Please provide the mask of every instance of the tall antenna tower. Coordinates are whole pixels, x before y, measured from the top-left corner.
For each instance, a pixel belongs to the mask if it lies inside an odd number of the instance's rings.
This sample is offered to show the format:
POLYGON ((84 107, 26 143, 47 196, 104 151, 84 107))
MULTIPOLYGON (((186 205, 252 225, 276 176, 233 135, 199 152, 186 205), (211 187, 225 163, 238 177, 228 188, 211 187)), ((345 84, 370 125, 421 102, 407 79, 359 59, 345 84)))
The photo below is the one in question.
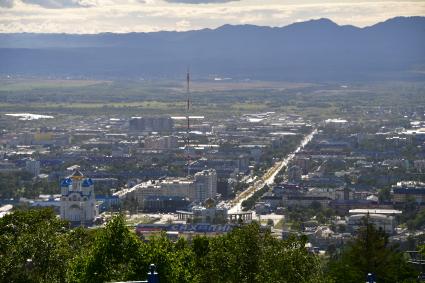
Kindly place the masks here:
POLYGON ((191 162, 190 154, 190 150, 189 146, 190 140, 190 116, 189 118, 190 110, 190 71, 188 67, 187 72, 186 80, 187 86, 186 90, 187 96, 186 116, 187 123, 186 136, 186 142, 187 162, 187 177, 191 176, 190 175, 190 160, 191 162))

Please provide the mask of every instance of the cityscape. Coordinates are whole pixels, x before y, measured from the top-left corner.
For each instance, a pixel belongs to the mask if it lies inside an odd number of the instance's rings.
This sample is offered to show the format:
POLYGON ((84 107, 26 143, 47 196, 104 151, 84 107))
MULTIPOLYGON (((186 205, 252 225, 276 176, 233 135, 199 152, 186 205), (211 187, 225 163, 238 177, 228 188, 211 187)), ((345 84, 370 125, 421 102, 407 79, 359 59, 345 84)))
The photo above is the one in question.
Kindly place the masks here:
MULTIPOLYGON (((0 20, 0 192, 0 282, 371 282, 425 282, 425 6, 415 6, 415 13, 372 23, 365 27, 337 24, 327 19, 298 21, 281 27, 234 24, 211 29, 207 26, 192 30, 160 31, 132 30, 125 34, 116 29, 106 33, 60 30, 5 30, 5 20, 0 20)), ((0 16, 27 8, 56 11, 67 9, 67 1, 0 1, 0 16)), ((242 8, 242 1, 176 1, 140 1, 147 6, 164 2, 164 8, 185 7, 212 9, 217 6, 242 8)), ((83 1, 70 1, 70 10, 97 9, 83 1)))

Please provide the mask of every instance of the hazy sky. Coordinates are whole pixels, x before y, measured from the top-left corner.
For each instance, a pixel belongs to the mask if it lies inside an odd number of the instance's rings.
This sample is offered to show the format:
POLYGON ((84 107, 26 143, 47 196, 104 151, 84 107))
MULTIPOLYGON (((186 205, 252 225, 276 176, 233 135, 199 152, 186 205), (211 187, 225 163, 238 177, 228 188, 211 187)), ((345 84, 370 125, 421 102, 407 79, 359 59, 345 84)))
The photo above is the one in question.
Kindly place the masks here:
POLYGON ((0 0, 0 32, 55 32, 78 33, 117 32, 200 29, 206 27, 213 28, 226 24, 250 24, 276 26, 283 26, 294 22, 327 17, 339 24, 350 24, 362 27, 374 24, 395 16, 409 16, 418 15, 425 16, 425 0, 396 1, 384 0, 377 1, 351 0, 339 1, 325 0, 190 0, 0 0))

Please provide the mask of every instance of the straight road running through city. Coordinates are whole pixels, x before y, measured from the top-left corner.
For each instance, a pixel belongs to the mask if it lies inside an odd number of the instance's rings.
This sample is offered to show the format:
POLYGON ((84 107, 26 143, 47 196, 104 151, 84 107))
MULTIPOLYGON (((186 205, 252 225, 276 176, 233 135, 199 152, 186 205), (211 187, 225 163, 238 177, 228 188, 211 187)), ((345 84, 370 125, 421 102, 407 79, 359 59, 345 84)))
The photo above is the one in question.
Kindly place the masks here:
POLYGON ((265 185, 273 185, 275 177, 283 167, 288 165, 291 160, 295 157, 295 154, 302 150, 314 137, 318 133, 317 129, 315 129, 303 139, 298 147, 284 159, 275 163, 274 166, 269 169, 263 176, 263 177, 258 180, 251 186, 246 190, 242 192, 238 195, 233 200, 229 202, 229 213, 234 213, 242 211, 242 202, 250 197, 257 191, 265 185))

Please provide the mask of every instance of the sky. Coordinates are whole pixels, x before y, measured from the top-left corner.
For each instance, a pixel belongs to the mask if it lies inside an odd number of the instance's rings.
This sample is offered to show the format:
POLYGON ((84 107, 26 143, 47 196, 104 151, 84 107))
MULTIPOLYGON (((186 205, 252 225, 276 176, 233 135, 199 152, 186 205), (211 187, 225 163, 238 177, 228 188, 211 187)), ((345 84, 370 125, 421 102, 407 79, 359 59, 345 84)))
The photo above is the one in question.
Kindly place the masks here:
POLYGON ((207 28, 215 28, 225 24, 252 24, 266 26, 284 26, 292 23, 311 19, 328 18, 339 24, 348 24, 360 27, 369 26, 396 16, 425 16, 425 0, 400 0, 396 1, 388 0, 347 0, 343 1, 325 0, 0 0, 0 33, 25 32, 58 33, 147 32, 165 30, 175 30, 180 31, 207 28))

